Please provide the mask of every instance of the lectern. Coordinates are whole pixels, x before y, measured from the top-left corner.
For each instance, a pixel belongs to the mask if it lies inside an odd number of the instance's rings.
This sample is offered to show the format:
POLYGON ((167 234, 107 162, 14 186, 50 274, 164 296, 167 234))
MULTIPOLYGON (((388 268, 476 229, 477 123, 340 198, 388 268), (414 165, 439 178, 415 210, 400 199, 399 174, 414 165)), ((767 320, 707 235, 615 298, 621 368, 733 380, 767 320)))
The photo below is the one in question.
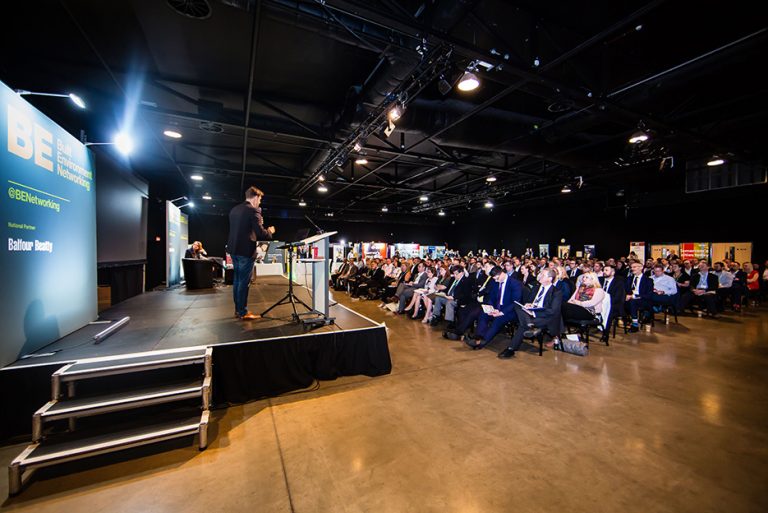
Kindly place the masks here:
POLYGON ((328 263, 329 253, 328 238, 338 232, 329 232, 316 235, 294 242, 286 244, 279 249, 287 249, 289 253, 287 261, 288 282, 288 293, 279 301, 261 313, 262 317, 278 305, 291 303, 293 310, 292 318, 295 322, 307 325, 324 325, 334 323, 334 318, 329 317, 329 267, 328 263), (317 250, 312 258, 304 258, 297 261, 304 263, 310 263, 312 267, 312 285, 311 289, 312 303, 311 307, 293 294, 293 274, 294 252, 296 248, 304 245, 313 245, 317 250), (302 305, 309 311, 299 313, 296 308, 297 303, 302 305))

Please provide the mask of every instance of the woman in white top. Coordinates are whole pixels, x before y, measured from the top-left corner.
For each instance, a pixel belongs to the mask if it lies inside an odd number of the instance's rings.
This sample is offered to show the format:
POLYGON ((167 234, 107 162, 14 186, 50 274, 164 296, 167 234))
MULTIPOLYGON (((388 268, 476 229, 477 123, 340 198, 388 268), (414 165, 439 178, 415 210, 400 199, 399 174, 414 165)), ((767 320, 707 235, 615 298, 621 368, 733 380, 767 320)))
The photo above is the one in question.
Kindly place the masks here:
POLYGON ((600 284, 596 273, 592 272, 587 272, 581 276, 581 283, 568 301, 563 306, 563 316, 565 319, 580 320, 591 320, 598 316, 601 312, 603 301, 605 297, 605 293, 600 284))

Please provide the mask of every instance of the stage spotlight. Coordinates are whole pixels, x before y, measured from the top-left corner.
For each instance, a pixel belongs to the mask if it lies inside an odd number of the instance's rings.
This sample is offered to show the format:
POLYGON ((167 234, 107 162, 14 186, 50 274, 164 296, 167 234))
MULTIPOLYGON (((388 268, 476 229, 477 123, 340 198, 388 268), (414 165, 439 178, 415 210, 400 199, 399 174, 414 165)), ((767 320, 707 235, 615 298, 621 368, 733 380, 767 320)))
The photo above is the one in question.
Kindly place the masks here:
POLYGON ((388 117, 390 121, 397 121, 402 116, 403 112, 402 108, 398 105, 396 104, 390 109, 388 113, 388 117))
POLYGON ((322 182, 326 180, 325 179, 324 175, 320 175, 318 178, 318 181, 322 182))
POLYGON ((362 157, 359 158, 355 160, 355 164, 362 165, 368 164, 368 160, 366 158, 362 157))
POLYGON ((467 71, 461 78, 457 86, 458 89, 465 92, 472 91, 478 88, 480 84, 478 77, 473 73, 467 71))
POLYGON ((571 191, 571 190, 570 186, 566 185, 564 185, 561 190, 561 193, 570 193, 571 191))
POLYGON ((360 152, 363 148, 363 147, 359 141, 356 141, 353 147, 353 151, 356 152, 360 152))
POLYGON ((333 215, 333 212, 329 212, 325 214, 328 217, 333 217, 334 213, 333 215))
POLYGON ((486 178, 486 182, 492 183, 498 180, 497 179, 495 176, 490 176, 486 178))
POLYGON ((85 109, 86 105, 83 99, 77 95, 73 93, 71 93, 68 95, 70 99, 77 107, 81 109, 85 109))
POLYGON ((447 214, 442 210, 441 209, 438 213, 439 216, 444 216, 447 214))
POLYGON ((301 199, 298 204, 301 207, 306 207, 307 204, 306 203, 303 199, 301 199))
POLYGON ((202 195, 202 199, 205 200, 212 200, 212 198, 210 194, 208 193, 206 193, 202 195))
POLYGON ((127 134, 123 133, 118 133, 114 139, 114 143, 117 149, 124 155, 128 155, 132 152, 134 147, 133 142, 127 134))
POLYGON ((199 174, 194 174, 190 176, 190 179, 194 181, 201 181, 203 180, 203 176, 199 174))
POLYGON ((648 134, 645 132, 640 130, 632 134, 628 141, 631 144, 636 144, 644 142, 648 140, 649 138, 648 134))
POLYGON ((711 167, 723 165, 726 161, 723 159, 715 155, 707 162, 707 166, 711 167))
POLYGON ((382 212, 388 212, 388 208, 387 206, 383 206, 381 209, 382 212))
POLYGON ((182 134, 180 132, 172 130, 165 130, 163 133, 165 136, 174 139, 178 139, 182 138, 182 134))
POLYGON ((194 208, 195 206, 194 202, 192 201, 190 201, 187 206, 192 207, 190 208, 194 208))
POLYGON ((85 109, 86 105, 83 99, 79 96, 73 93, 66 94, 56 93, 51 93, 35 92, 24 90, 19 89, 14 91, 21 96, 28 95, 41 96, 58 97, 69 98, 77 107, 81 109, 85 109))
POLYGON ((428 197, 427 195, 423 195, 419 197, 419 201, 423 202, 427 202, 429 198, 428 197))
POLYGON ((485 208, 493 208, 494 206, 493 202, 491 200, 487 200, 484 205, 485 208))
POLYGON ((325 193, 329 190, 328 189, 325 185, 322 184, 318 186, 317 190, 321 193, 325 193))

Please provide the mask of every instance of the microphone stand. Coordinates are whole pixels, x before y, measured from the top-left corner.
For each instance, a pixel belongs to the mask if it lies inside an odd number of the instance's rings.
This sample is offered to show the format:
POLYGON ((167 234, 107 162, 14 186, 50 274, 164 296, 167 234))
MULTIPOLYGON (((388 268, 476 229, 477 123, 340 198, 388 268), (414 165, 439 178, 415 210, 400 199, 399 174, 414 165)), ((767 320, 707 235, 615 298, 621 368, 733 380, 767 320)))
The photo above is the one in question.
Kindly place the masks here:
POLYGON ((314 222, 312 220, 308 215, 306 215, 304 216, 317 231, 318 235, 326 232, 321 228, 314 222))

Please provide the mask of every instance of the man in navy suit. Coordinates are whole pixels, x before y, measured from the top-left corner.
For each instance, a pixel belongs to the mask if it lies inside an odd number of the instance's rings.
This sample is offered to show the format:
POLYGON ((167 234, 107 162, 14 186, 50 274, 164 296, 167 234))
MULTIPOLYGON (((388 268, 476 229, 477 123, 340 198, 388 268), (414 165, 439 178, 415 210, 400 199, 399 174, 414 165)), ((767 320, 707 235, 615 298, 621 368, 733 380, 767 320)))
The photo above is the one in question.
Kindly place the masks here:
POLYGON ((522 297, 522 285, 520 281, 512 278, 500 266, 495 266, 490 271, 489 275, 496 282, 496 286, 492 287, 489 293, 489 304, 495 309, 489 313, 482 313, 479 318, 474 343, 466 341, 467 345, 475 349, 480 349, 489 343, 509 321, 517 322, 517 317, 515 310, 515 301, 519 302, 522 297))
POLYGON ((562 331, 562 319, 561 308, 563 300, 562 291, 555 286, 553 282, 557 275, 555 269, 543 268, 537 276, 538 286, 533 292, 533 300, 522 307, 515 304, 516 314, 519 320, 519 326, 512 339, 511 344, 497 355, 500 359, 508 359, 514 357, 528 331, 532 328, 546 328, 553 337, 553 342, 557 343, 559 335, 562 331))
POLYGON ((627 277, 625 285, 626 294, 625 303, 625 309, 628 310, 631 318, 630 332, 635 332, 639 331, 639 314, 640 310, 649 310, 652 306, 653 284, 653 280, 644 274, 644 265, 640 262, 636 261, 631 264, 631 274, 627 277))

